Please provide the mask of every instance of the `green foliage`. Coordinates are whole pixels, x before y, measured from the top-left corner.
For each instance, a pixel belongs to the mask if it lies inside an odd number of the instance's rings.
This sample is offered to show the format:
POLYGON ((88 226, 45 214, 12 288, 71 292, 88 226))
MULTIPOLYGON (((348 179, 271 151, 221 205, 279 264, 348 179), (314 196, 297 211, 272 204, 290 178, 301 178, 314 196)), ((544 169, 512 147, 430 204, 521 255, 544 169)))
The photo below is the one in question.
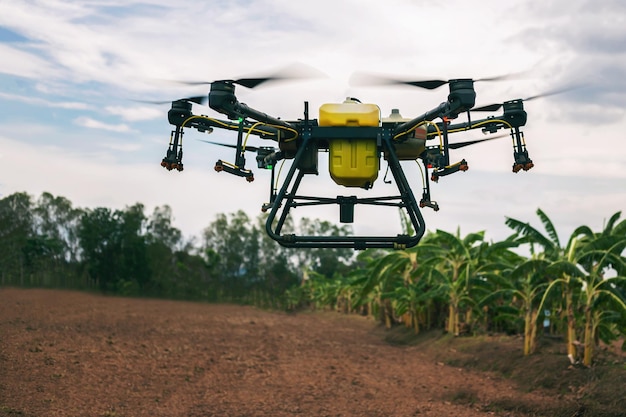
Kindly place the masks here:
MULTIPOLYGON (((576 228, 563 247, 552 221, 542 210, 536 210, 543 232, 528 223, 508 218, 505 223, 516 233, 500 242, 486 242, 484 231, 464 235, 439 230, 427 234, 415 248, 395 251, 371 249, 356 253, 349 249, 318 249, 298 250, 281 247, 265 234, 266 214, 251 220, 243 211, 218 215, 204 230, 200 244, 184 240, 181 231, 173 226, 172 210, 167 206, 156 207, 149 217, 141 203, 118 210, 101 207, 90 209, 74 208, 69 200, 44 193, 36 200, 25 193, 16 193, 0 200, 0 285, 39 286, 98 290, 127 296, 152 296, 205 301, 229 301, 290 310, 312 308, 372 316, 389 327, 402 322, 416 331, 438 327, 456 335, 486 332, 524 333, 526 354, 534 352, 542 322, 548 319, 550 332, 566 335, 570 358, 591 365, 597 342, 610 342, 626 334, 626 222, 619 212, 610 217, 600 232, 584 225, 576 228), (518 247, 529 248, 529 259, 514 251, 518 247), (584 345, 584 354, 581 358, 574 345, 584 345)), ((343 235, 351 232, 348 227, 304 218, 299 224, 285 223, 285 227, 307 235, 343 235)))
MULTIPOLYGON (((550 281, 539 308, 539 312, 548 307, 551 311, 550 317, 559 318, 557 312, 563 311, 561 328, 565 328, 568 345, 568 356, 572 362, 580 360, 576 345, 582 339, 585 351, 582 360, 585 365, 591 365, 594 348, 600 335, 599 330, 605 320, 615 315, 604 313, 613 309, 626 310, 626 306, 621 278, 612 279, 605 276, 609 270, 618 275, 624 273, 624 259, 623 255, 626 244, 623 222, 617 223, 621 213, 613 214, 603 231, 595 233, 587 226, 580 226, 570 236, 567 246, 561 247, 554 226, 545 213, 538 209, 537 213, 545 227, 548 238, 528 224, 512 219, 507 219, 507 224, 521 234, 523 242, 530 244, 532 255, 546 259, 549 263, 546 272, 550 281), (558 291, 561 297, 553 297, 553 303, 547 303, 551 294, 558 291), (535 243, 545 250, 540 254, 535 253, 534 248, 535 243), (605 300, 611 300, 612 305, 605 300)), ((603 329, 602 336, 608 341, 607 330, 603 329)), ((626 323, 622 321, 617 327, 626 328, 626 323)))
MULTIPOLYGON (((335 249, 323 248, 312 248, 306 250, 292 251, 293 255, 297 258, 296 263, 306 269, 330 278, 335 274, 343 274, 348 271, 354 252, 352 249, 346 248, 335 249)), ((303 218, 300 222, 299 227, 301 235, 329 236, 344 236, 350 234, 352 230, 347 226, 339 226, 326 221, 314 220, 307 218, 303 218)))
POLYGON ((286 290, 299 281, 295 263, 288 250, 276 244, 264 233, 265 215, 260 215, 254 223, 242 210, 228 215, 221 214, 204 230, 202 252, 214 276, 213 284, 222 297, 229 300, 243 302, 257 302, 263 305, 281 304, 277 299, 283 296, 286 290))
POLYGON ((3 282, 19 282, 23 283, 27 273, 26 268, 26 247, 30 238, 33 236, 32 200, 30 196, 24 193, 16 193, 0 200, 0 261, 2 264, 1 273, 3 282))

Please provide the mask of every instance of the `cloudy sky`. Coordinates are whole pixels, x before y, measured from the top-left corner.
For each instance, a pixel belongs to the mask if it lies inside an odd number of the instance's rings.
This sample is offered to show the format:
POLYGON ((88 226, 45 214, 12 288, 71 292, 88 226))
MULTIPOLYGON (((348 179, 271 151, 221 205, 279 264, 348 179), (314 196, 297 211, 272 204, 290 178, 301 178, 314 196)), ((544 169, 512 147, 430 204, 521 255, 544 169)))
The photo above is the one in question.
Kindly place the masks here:
MULTIPOLYGON (((168 105, 148 105, 138 100, 168 100, 207 93, 206 86, 181 86, 164 80, 208 81, 264 74, 297 63, 317 69, 324 77, 237 91, 239 100, 259 110, 287 120, 302 118, 303 102, 308 100, 313 117, 321 103, 340 102, 348 95, 379 105, 384 116, 397 107, 405 118, 419 116, 447 99, 447 87, 431 91, 408 87, 353 86, 349 77, 357 71, 383 73, 412 80, 463 77, 477 78, 522 72, 524 76, 513 80, 476 84, 478 106, 576 86, 565 93, 527 102, 528 124, 523 130, 535 169, 513 175, 511 143, 504 139, 454 151, 453 160, 467 159, 470 170, 443 179, 431 189, 442 210, 423 212, 429 229, 455 230, 459 225, 463 234, 486 229, 488 237, 501 240, 511 231, 503 224, 507 215, 539 226, 535 212, 538 207, 549 213, 564 241, 576 226, 586 224, 598 230, 613 213, 626 208, 626 5, 622 0, 483 1, 385 0, 319 0, 307 3, 288 0, 0 0, 0 197, 23 190, 37 198, 44 191, 69 198, 76 206, 121 208, 141 201, 149 214, 155 206, 167 204, 173 208, 175 223, 188 236, 197 235, 219 214, 243 209, 254 218, 267 198, 269 173, 258 172, 254 184, 211 169, 217 159, 234 160, 230 150, 205 144, 198 138, 234 143, 233 133, 215 131, 211 136, 190 130, 185 136, 185 172, 168 172, 158 165, 165 154, 171 128, 167 121, 168 105)), ((398 223, 397 211, 374 214, 357 207, 355 229, 385 233, 398 223)), ((333 189, 334 195, 352 195, 353 189, 337 189, 324 173, 306 180, 311 190, 333 189)), ((295 214, 338 221, 337 210, 299 211, 295 214)), ((419 199, 422 184, 413 162, 406 168, 419 199)), ((372 192, 395 194, 393 188, 381 182, 385 166, 372 192)), ((454 136, 454 141, 482 138, 481 131, 454 136)), ((216 116, 210 109, 194 105, 194 112, 216 116)), ((272 145, 256 138, 253 145, 272 145)))

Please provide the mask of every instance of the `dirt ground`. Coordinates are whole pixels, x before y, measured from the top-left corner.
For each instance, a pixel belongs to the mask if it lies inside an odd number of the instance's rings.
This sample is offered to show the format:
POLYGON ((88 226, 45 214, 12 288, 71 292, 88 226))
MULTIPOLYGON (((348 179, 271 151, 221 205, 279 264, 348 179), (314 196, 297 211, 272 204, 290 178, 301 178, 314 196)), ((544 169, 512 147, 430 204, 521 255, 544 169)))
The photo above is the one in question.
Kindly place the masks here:
POLYGON ((466 416, 587 415, 577 406, 574 394, 520 387, 513 380, 495 373, 451 365, 441 354, 454 355, 454 349, 448 344, 392 344, 379 325, 366 318, 327 312, 288 314, 240 306, 111 297, 69 291, 0 289, 0 416, 331 416, 466 416))

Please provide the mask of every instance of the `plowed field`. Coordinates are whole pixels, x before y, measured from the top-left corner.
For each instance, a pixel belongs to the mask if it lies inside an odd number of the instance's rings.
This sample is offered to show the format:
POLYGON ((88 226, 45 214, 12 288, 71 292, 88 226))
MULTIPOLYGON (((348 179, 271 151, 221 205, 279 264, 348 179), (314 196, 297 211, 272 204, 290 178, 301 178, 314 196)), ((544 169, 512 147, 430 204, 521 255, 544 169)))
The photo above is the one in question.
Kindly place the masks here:
MULTIPOLYGON (((572 415, 577 408, 572 393, 562 395, 516 385, 512 380, 490 373, 452 366, 437 353, 438 344, 391 344, 378 324, 366 318, 335 313, 308 312, 293 314, 266 311, 244 306, 110 297, 70 291, 9 289, 0 289, 0 416, 439 416, 488 416, 557 415, 572 415)), ((448 344, 440 344, 448 356, 455 354, 448 344)))

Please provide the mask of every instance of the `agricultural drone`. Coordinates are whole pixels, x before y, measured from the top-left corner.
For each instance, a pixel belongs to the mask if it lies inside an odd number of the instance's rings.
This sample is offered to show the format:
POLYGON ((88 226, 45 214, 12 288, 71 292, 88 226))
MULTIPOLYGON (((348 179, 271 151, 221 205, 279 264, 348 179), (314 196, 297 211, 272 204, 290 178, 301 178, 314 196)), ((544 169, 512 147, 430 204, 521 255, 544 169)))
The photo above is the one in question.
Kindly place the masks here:
POLYGON ((449 150, 495 138, 494 137, 450 144, 450 134, 476 129, 491 134, 507 128, 513 143, 513 172, 526 171, 534 166, 527 152, 523 132, 519 129, 526 124, 527 118, 522 98, 475 108, 475 82, 498 80, 506 76, 474 80, 469 78, 445 80, 410 81, 363 75, 353 79, 374 83, 402 84, 433 90, 446 85, 450 88, 446 101, 417 117, 406 119, 395 108, 389 117, 382 118, 379 106, 350 98, 341 103, 328 103, 320 106, 317 118, 310 117, 308 102, 304 102, 304 114, 302 119, 288 121, 266 114, 240 102, 235 95, 236 86, 253 88, 269 81, 286 78, 282 76, 233 79, 189 84, 210 84, 208 95, 178 99, 172 102, 168 115, 169 123, 174 126, 166 155, 160 163, 165 169, 183 171, 182 139, 185 127, 208 133, 217 128, 236 132, 236 142, 228 144, 209 142, 235 149, 234 162, 216 161, 215 170, 242 177, 249 182, 254 181, 254 174, 246 165, 245 152, 256 152, 257 168, 271 170, 269 201, 262 205, 262 211, 267 212, 266 231, 270 237, 285 247, 302 248, 320 247, 365 249, 370 248, 389 248, 402 249, 416 246, 425 232, 425 223, 419 208, 439 209, 437 202, 431 200, 430 182, 436 182, 442 177, 469 169, 464 159, 452 163, 449 150), (297 206, 337 205, 341 223, 353 223, 355 205, 389 206, 403 209, 411 223, 408 233, 388 236, 336 236, 300 235, 281 232, 291 210, 297 206), (322 197, 298 194, 298 189, 306 176, 319 174, 318 154, 327 151, 330 177, 337 184, 347 189, 372 189, 378 177, 383 159, 397 186, 398 194, 372 197, 359 197, 352 195, 322 197), (421 200, 416 200, 400 161, 417 161, 423 166, 423 186, 421 200), (192 103, 206 104, 215 111, 226 116, 226 120, 192 113, 192 103), (280 187, 275 172, 278 161, 293 160, 280 187), (247 147, 247 140, 250 135, 274 141, 277 146, 247 147), (471 112, 495 112, 501 110, 501 114, 472 121, 471 112), (452 123, 454 119, 466 112, 467 122, 452 123))

